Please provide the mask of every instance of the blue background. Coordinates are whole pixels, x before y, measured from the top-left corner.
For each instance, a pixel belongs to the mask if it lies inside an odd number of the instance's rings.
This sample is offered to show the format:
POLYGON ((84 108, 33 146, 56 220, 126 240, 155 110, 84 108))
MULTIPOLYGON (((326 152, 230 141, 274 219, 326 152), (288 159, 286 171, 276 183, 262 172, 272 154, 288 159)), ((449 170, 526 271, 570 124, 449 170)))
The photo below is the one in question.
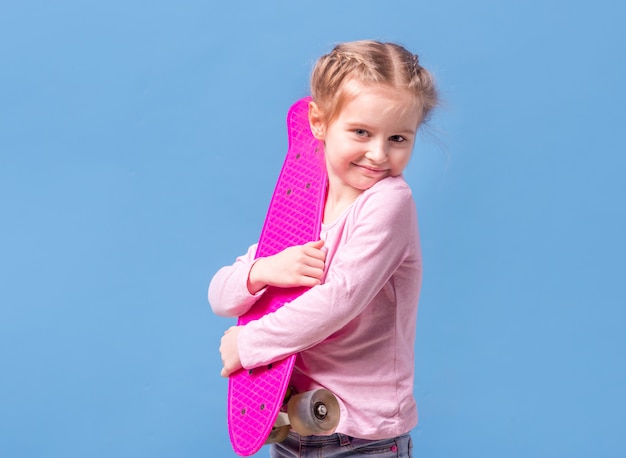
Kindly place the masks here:
POLYGON ((397 41, 421 55, 421 62, 436 75, 444 103, 420 137, 406 174, 419 209, 425 269, 416 343, 416 386, 421 424, 413 431, 416 457, 624 457, 626 314, 624 310, 625 157, 626 5, 619 1, 354 1, 180 2, 121 0, 86 2, 5 1, 0 8, 0 455, 4 457, 231 457, 225 415, 226 380, 220 378, 219 338, 233 321, 212 316, 205 293, 212 274, 256 241, 286 148, 285 114, 292 102, 308 93, 308 79, 314 61, 337 42, 364 38, 397 41))

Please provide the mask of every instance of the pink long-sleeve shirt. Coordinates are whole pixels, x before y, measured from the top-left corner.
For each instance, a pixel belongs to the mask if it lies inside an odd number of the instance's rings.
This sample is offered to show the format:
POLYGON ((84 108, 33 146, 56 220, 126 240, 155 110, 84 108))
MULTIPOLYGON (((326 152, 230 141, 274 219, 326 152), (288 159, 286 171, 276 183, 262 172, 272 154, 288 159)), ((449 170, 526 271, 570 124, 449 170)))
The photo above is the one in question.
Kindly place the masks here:
MULTIPOLYGON (((336 432, 365 439, 381 439, 394 437, 410 431, 417 423, 417 410, 413 395, 414 373, 414 346, 418 298, 421 284, 422 266, 416 211, 410 188, 402 177, 390 177, 381 181, 362 193, 335 222, 322 226, 321 235, 327 250, 324 281, 273 313, 246 325, 239 334, 238 349, 243 368, 249 369, 273 362, 298 352, 291 384, 299 392, 322 387, 336 394, 340 404, 341 418, 336 432)), ((215 313, 224 316, 239 316, 249 309, 263 293, 250 294, 247 288, 248 275, 254 260, 255 244, 233 264, 220 269, 213 278, 209 287, 209 301, 215 313)))

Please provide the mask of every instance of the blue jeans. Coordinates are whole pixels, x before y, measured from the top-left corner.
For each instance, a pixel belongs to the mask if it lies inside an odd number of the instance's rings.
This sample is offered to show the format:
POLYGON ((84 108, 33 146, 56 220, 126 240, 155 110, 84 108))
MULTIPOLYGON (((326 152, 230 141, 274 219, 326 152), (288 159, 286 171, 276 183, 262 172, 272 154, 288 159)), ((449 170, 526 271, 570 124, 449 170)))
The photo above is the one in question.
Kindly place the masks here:
POLYGON ((380 458, 410 458, 412 454, 412 441, 409 433, 391 439, 375 440, 368 440, 355 438, 341 434, 336 434, 329 436, 301 436, 292 431, 287 438, 282 442, 271 445, 270 454, 271 458, 344 458, 368 455, 380 458))

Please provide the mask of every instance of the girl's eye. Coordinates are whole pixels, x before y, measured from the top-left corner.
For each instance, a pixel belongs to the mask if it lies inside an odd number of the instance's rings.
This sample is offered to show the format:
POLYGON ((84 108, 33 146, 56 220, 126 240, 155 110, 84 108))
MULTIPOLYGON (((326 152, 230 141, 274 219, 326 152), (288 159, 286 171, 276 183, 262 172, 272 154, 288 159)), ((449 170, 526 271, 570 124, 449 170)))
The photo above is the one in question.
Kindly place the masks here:
POLYGON ((367 131, 363 129, 355 129, 355 131, 354 131, 357 136, 364 137, 368 135, 367 131))
POLYGON ((403 142, 407 140, 403 137, 404 136, 399 135, 395 135, 390 137, 390 141, 395 142, 403 142))

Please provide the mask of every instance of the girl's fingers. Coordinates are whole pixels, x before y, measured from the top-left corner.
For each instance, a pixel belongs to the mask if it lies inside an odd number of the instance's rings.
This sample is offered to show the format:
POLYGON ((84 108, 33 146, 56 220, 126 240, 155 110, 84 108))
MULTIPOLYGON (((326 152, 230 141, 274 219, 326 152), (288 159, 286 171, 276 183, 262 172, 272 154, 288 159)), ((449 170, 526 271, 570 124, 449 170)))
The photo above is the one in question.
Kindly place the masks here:
POLYGON ((305 275, 308 277, 310 277, 318 280, 322 278, 323 274, 323 268, 319 267, 318 268, 314 267, 310 267, 310 268, 306 270, 305 275))
POLYGON ((305 254, 315 257, 319 259, 324 259, 326 254, 326 250, 324 248, 324 243, 323 239, 318 241, 312 242, 305 244, 305 254))
POLYGON ((324 245, 324 241, 320 239, 321 240, 312 241, 305 244, 305 245, 314 247, 319 248, 320 248, 324 245))
POLYGON ((325 250, 308 248, 304 253, 308 258, 318 261, 324 262, 326 257, 326 252, 324 251, 325 250))
POLYGON ((307 263, 306 268, 307 270, 312 271, 310 270, 319 271, 323 271, 324 267, 324 263, 322 260, 318 259, 311 258, 307 263))

